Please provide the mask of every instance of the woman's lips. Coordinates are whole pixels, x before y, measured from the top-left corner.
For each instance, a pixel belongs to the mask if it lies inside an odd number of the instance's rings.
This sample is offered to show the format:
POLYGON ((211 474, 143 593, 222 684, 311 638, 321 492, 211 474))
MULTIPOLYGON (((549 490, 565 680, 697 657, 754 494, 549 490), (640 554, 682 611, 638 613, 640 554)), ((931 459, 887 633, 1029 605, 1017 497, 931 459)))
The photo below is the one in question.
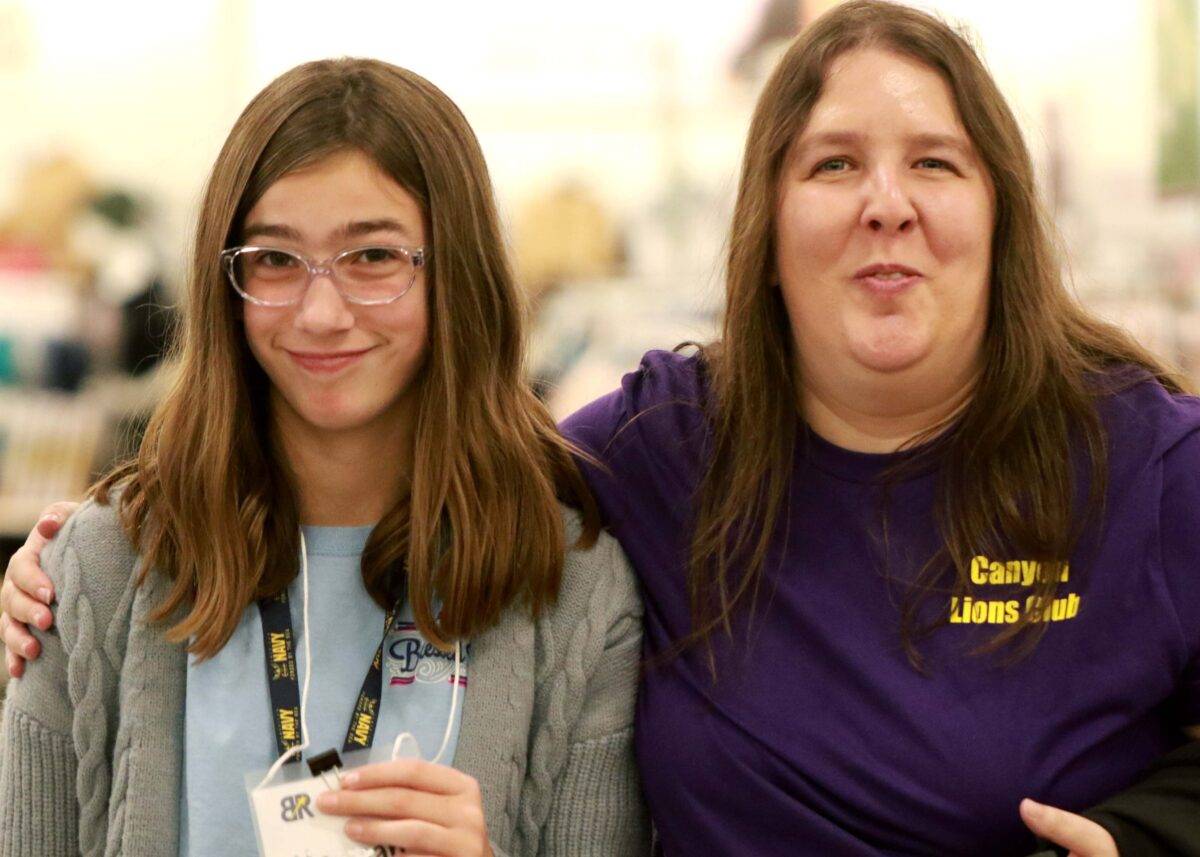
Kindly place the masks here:
POLYGON ((905 266, 881 264, 868 266, 856 272, 853 280, 870 293, 882 296, 889 296, 897 294, 921 281, 924 277, 919 271, 905 266))
POLYGON ((923 278, 919 275, 905 275, 900 277, 886 277, 878 276, 856 277, 856 282, 869 292, 881 295, 894 295, 912 286, 923 278))
POLYGON ((340 371, 359 361, 370 349, 365 349, 357 351, 330 352, 303 352, 287 350, 289 357, 299 366, 306 371, 317 374, 332 374, 340 371))

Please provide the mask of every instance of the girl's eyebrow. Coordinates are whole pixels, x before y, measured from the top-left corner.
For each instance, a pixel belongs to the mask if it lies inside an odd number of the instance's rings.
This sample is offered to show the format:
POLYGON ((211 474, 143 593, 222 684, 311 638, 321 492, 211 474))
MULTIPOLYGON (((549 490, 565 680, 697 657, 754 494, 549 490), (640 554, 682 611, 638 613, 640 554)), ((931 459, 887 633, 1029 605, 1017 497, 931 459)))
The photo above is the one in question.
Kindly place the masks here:
POLYGON ((288 226, 280 224, 252 223, 245 226, 242 232, 242 240, 246 241, 253 237, 272 237, 300 241, 302 237, 298 231, 288 226))
POLYGON ((409 229, 402 222, 389 218, 380 218, 362 221, 354 221, 346 224, 335 233, 340 237, 358 237, 381 231, 393 231, 409 238, 413 237, 409 229))
MULTIPOLYGON (((380 218, 362 221, 353 221, 343 225, 333 233, 333 238, 348 238, 359 237, 383 231, 392 231, 410 239, 414 237, 409 229, 400 221, 389 218, 380 218)), ((243 229, 242 240, 247 241, 253 237, 267 237, 284 239, 299 242, 303 240, 302 234, 292 227, 282 224, 260 223, 250 223, 243 229)))

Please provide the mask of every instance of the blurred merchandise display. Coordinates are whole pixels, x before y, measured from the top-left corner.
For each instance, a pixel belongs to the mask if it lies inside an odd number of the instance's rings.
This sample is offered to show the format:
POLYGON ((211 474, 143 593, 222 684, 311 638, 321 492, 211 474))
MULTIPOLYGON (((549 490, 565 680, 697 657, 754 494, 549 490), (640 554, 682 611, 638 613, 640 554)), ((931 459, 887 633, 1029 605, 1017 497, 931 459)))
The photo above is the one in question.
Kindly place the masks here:
POLYGON ((90 483, 97 456, 105 437, 106 410, 94 401, 75 396, 45 392, 18 392, 7 390, 0 393, 0 534, 16 536, 26 532, 40 510, 51 501, 67 497, 79 497, 90 483))
POLYGON ((43 506, 55 498, 80 497, 95 473, 131 444, 123 433, 140 425, 152 406, 163 377, 156 368, 167 345, 172 322, 158 254, 147 230, 145 209, 132 194, 118 189, 98 190, 84 167, 67 155, 54 155, 34 161, 22 177, 10 212, 0 220, 0 539, 22 538, 43 506))
POLYGON ((709 342, 718 335, 717 315, 672 282, 661 282, 647 277, 596 281, 581 281, 558 290, 544 302, 531 335, 529 354, 530 373, 555 419, 560 419, 618 386, 622 375, 636 368, 645 351, 656 348, 669 349, 683 342, 709 342))
POLYGON ((530 297, 535 299, 558 286, 578 280, 613 276, 623 269, 624 260, 618 231, 611 214, 597 197, 581 182, 564 182, 529 200, 520 210, 514 226, 514 247, 518 277, 530 297))

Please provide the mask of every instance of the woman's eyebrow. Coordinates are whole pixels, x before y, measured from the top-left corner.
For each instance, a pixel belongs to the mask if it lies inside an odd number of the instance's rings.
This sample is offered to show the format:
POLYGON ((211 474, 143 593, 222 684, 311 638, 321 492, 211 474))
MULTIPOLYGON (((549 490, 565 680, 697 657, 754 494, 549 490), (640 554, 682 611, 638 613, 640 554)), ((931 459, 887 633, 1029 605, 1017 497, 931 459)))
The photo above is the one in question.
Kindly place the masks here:
POLYGON ((972 148, 969 141, 958 135, 935 133, 924 133, 911 136, 910 142, 917 146, 950 148, 964 155, 971 154, 972 148))
POLYGON ((812 147, 827 145, 840 146, 861 144, 864 140, 864 135, 858 132, 850 131, 829 130, 815 133, 810 135, 804 134, 799 141, 798 149, 802 150, 812 147))
MULTIPOLYGON (((852 146, 865 144, 868 136, 856 131, 829 130, 803 136, 799 142, 798 150, 827 145, 834 146, 852 146)), ((953 149, 963 154, 968 154, 972 149, 969 142, 959 135, 933 132, 922 132, 906 136, 905 141, 911 147, 932 147, 939 146, 953 149)))

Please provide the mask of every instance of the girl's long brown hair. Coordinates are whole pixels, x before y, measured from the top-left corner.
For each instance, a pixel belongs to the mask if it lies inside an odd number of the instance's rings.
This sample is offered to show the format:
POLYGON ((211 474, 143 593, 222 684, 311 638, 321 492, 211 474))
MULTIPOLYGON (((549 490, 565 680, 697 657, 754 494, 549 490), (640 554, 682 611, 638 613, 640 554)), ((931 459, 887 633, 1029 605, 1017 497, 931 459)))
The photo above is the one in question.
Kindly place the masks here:
POLYGON ((361 151, 419 202, 427 222, 430 341, 418 384, 410 486, 374 528, 361 559, 364 584, 377 602, 389 608, 404 588, 396 570, 406 564, 408 590, 419 629, 437 643, 476 635, 495 623, 504 609, 517 602, 536 614, 557 596, 566 545, 559 499, 580 507, 584 524, 579 544, 590 545, 598 531, 598 513, 564 440, 523 379, 522 307, 507 260, 485 162, 474 134, 453 101, 420 76, 377 60, 346 59, 302 64, 273 81, 250 102, 235 124, 214 166, 201 205, 174 385, 154 413, 136 459, 106 475, 93 491, 102 503, 118 487, 121 519, 143 560, 143 576, 156 567, 174 579, 154 618, 183 614, 166 634, 204 658, 227 643, 247 605, 286 587, 296 574, 299 520, 293 482, 270 437, 269 382, 249 351, 239 318, 240 302, 218 266, 218 252, 236 242, 245 215, 270 185, 288 173, 344 149, 361 151))
MULTIPOLYGON (((910 8, 877 0, 853 0, 830 11, 801 34, 782 59, 760 96, 750 127, 731 232, 727 276, 727 304, 721 341, 703 350, 705 367, 712 377, 712 458, 700 487, 688 572, 694 631, 685 643, 707 641, 716 629, 729 633, 735 609, 753 610, 771 540, 786 538, 787 489, 802 421, 796 407, 800 388, 791 329, 778 289, 772 286, 775 268, 775 216, 783 160, 820 97, 830 63, 845 52, 871 45, 894 51, 935 69, 949 85, 961 119, 995 184, 996 202, 988 314, 982 372, 971 400, 951 426, 938 425, 910 445, 947 432, 932 448, 940 466, 935 514, 944 548, 920 569, 901 605, 901 641, 912 664, 922 666, 916 642, 946 620, 949 597, 932 613, 923 607, 932 598, 970 592, 970 559, 980 553, 1041 560, 1052 573, 1071 555, 1085 521, 1101 513, 1106 483, 1106 443, 1095 401, 1121 377, 1153 377, 1174 393, 1186 384, 1123 331, 1086 313, 1065 286, 1051 228, 1038 201, 1033 166, 1013 113, 967 39, 938 19, 910 8), (1084 509, 1075 500, 1074 450, 1081 446, 1090 466, 1084 509)), ((1014 658, 1033 650, 1045 625, 1028 612, 977 650, 991 652, 1012 644, 1014 658)), ((1031 593, 1049 604, 1057 589, 1058 574, 1047 573, 1031 593)))

